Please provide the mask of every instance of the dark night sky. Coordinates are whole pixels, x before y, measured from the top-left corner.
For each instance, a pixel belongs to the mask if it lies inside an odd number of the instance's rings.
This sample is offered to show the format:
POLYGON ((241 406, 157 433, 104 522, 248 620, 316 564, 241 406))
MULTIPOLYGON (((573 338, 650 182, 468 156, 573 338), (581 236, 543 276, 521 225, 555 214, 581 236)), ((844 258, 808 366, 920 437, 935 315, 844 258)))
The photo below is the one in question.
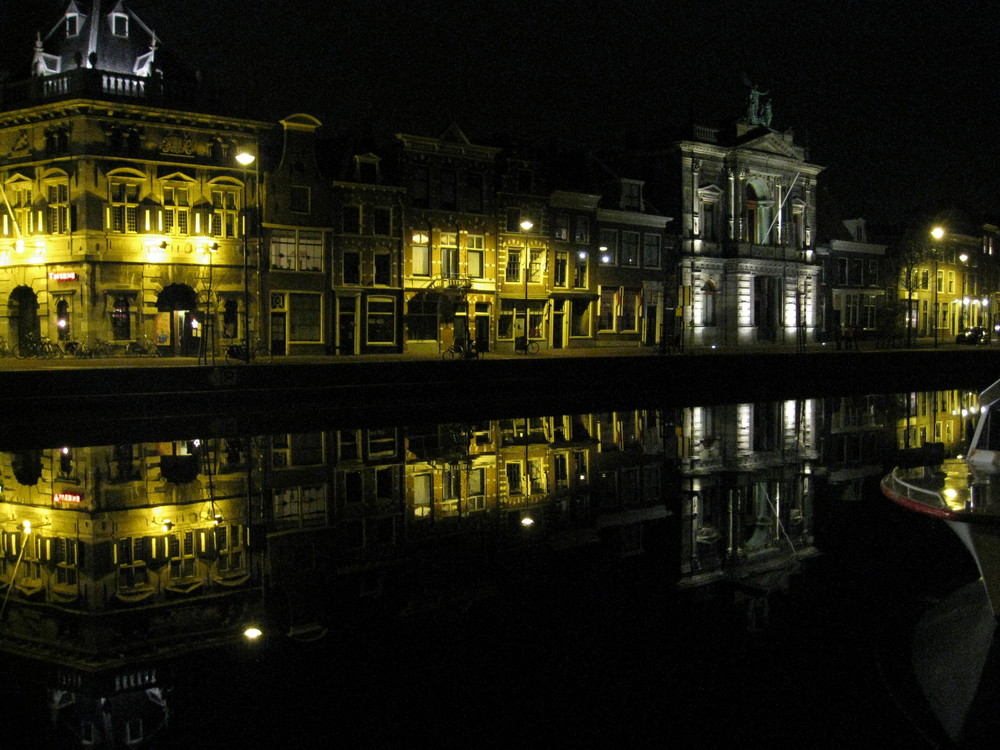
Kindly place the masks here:
MULTIPOLYGON (((955 205, 994 215, 999 183, 992 142, 1000 112, 997 56, 1000 9, 992 0, 912 0, 902 4, 872 1, 734 0, 626 0, 617 8, 590 0, 326 0, 270 0, 131 0, 130 7, 171 46, 218 84, 244 94, 266 120, 301 111, 317 115, 333 133, 356 129, 369 118, 379 132, 405 131, 434 134, 454 118, 473 140, 504 132, 559 136, 562 140, 601 147, 627 144, 638 135, 664 140, 694 112, 702 123, 740 115, 745 101, 744 75, 771 92, 777 127, 791 127, 810 146, 812 160, 828 168, 821 179, 835 194, 845 213, 877 221, 906 219, 912 211, 955 205)), ((65 6, 64 0, 0 0, 0 38, 8 66, 11 54, 29 57, 35 27, 49 28, 65 6)))

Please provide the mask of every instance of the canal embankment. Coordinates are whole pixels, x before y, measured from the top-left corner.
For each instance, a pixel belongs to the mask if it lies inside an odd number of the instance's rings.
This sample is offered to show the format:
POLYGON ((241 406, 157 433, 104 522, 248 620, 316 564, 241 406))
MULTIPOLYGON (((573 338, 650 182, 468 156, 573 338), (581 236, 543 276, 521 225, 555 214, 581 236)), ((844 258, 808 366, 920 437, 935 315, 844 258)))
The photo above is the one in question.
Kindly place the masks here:
POLYGON ((649 353, 594 356, 540 356, 459 361, 397 357, 291 360, 265 365, 203 365, 139 359, 129 366, 103 366, 97 361, 71 366, 0 371, 0 424, 21 442, 32 433, 108 432, 112 437, 119 428, 138 429, 143 423, 176 424, 179 430, 199 429, 226 432, 259 425, 307 427, 313 419, 369 424, 397 419, 404 412, 409 420, 469 419, 629 408, 647 408, 712 403, 957 388, 980 390, 1000 377, 1000 349, 977 349, 706 353, 659 355, 649 353))

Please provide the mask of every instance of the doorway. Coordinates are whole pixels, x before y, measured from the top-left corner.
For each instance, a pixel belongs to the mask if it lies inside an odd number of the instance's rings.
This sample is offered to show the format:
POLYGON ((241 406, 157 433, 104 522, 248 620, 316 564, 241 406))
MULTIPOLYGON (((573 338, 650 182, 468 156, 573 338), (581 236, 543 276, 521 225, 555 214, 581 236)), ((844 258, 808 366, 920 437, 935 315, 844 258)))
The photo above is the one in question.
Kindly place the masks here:
POLYGON ((198 308, 197 295, 190 286, 183 284, 172 284, 165 287, 157 297, 157 331, 156 342, 162 354, 168 356, 199 356, 202 332, 201 314, 198 308))
POLYGON ((38 302, 36 293, 28 286, 19 286, 12 291, 8 303, 8 310, 11 340, 11 345, 22 347, 28 339, 38 340, 40 336, 40 322, 38 314, 38 302))

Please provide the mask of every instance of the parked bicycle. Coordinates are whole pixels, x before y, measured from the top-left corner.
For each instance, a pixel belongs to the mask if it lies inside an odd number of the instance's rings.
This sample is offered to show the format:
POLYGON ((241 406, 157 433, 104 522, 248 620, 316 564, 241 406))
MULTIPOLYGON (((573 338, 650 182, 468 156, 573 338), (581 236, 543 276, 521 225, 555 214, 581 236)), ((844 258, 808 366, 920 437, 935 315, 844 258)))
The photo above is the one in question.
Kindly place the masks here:
POLYGON ((43 338, 37 333, 32 332, 24 335, 14 349, 15 356, 20 359, 27 358, 42 358, 46 359, 59 357, 63 357, 63 350, 56 344, 52 342, 47 338, 43 338))
POLYGON ((95 337, 85 346, 86 354, 81 356, 96 357, 110 357, 114 355, 114 348, 111 343, 102 339, 95 337))
POLYGON ((535 341, 530 341, 524 336, 519 336, 515 338, 514 354, 536 354, 539 350, 539 344, 535 341))
POLYGON ((144 356, 155 357, 162 356, 159 350, 152 339, 148 336, 144 335, 138 339, 129 343, 126 347, 125 352, 127 356, 144 356))
POLYGON ((442 356, 444 360, 461 359, 477 359, 480 355, 474 341, 466 340, 456 340, 451 347, 443 352, 442 356))
POLYGON ((227 347, 225 357, 227 365, 236 362, 242 362, 248 364, 252 362, 258 362, 269 363, 273 360, 273 355, 269 347, 257 340, 252 343, 248 357, 246 348, 244 344, 234 344, 227 347))

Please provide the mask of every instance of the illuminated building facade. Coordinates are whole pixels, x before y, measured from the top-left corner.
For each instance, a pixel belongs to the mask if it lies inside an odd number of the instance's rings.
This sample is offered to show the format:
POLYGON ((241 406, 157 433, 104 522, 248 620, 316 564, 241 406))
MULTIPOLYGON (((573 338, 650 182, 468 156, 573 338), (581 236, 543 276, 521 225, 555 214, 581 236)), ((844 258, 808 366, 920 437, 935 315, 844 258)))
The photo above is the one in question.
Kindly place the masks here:
POLYGON ((831 239, 817 248, 817 256, 823 268, 823 297, 818 326, 825 340, 834 342, 838 346, 853 346, 860 340, 886 333, 890 311, 887 306, 885 277, 887 272, 884 261, 886 246, 868 242, 863 219, 844 221, 845 237, 831 239))
POLYGON ((211 114, 195 98, 199 84, 161 54, 156 34, 123 4, 71 3, 48 34, 37 40, 29 78, 4 83, 0 97, 0 184, 5 211, 0 224, 0 332, 14 345, 39 337, 65 341, 99 338, 122 346, 145 337, 155 340, 162 354, 196 355, 202 347, 202 324, 208 311, 210 280, 213 299, 225 320, 218 331, 224 342, 240 340, 247 317, 243 262, 256 266, 256 236, 245 246, 246 203, 257 204, 256 182, 248 185, 246 171, 234 160, 240 150, 259 154, 260 138, 271 124, 211 114))
POLYGON ((795 142, 791 131, 777 132, 760 123, 742 119, 726 130, 695 126, 693 137, 676 143, 679 174, 681 256, 679 268, 684 341, 697 345, 796 344, 814 342, 820 305, 819 270, 815 257, 816 233, 816 180, 822 168, 807 161, 807 150, 795 142))

